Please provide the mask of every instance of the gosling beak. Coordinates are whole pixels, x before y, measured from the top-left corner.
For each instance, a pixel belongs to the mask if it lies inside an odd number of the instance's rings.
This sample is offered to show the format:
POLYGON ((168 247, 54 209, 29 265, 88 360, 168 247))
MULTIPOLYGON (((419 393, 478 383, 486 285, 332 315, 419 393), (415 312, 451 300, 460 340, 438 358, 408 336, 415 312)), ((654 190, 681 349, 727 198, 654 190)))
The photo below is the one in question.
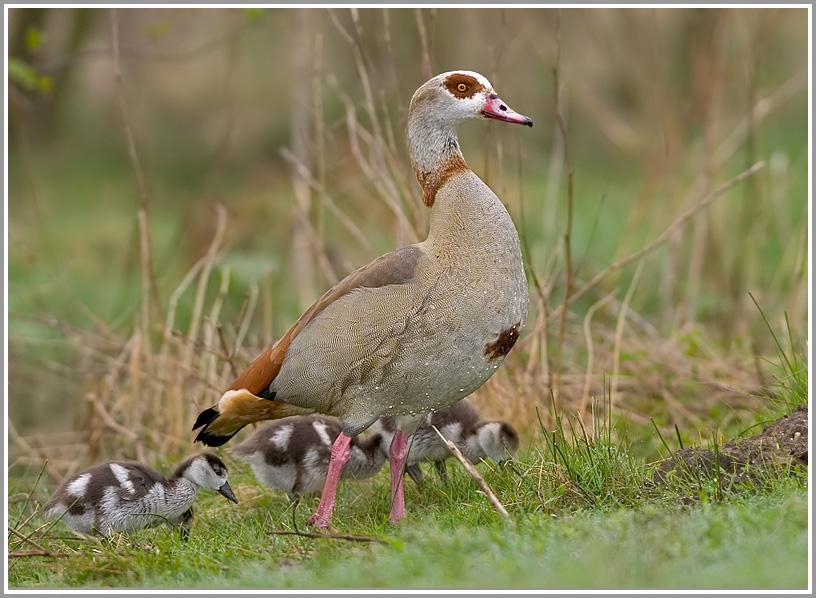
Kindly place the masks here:
POLYGON ((237 504, 239 502, 232 490, 228 482, 225 482, 222 486, 218 488, 218 492, 231 501, 237 504))
POLYGON ((488 95, 486 103, 482 113, 485 117, 499 120, 507 122, 525 125, 532 127, 532 120, 528 117, 518 114, 510 108, 499 98, 497 94, 493 93, 488 95))

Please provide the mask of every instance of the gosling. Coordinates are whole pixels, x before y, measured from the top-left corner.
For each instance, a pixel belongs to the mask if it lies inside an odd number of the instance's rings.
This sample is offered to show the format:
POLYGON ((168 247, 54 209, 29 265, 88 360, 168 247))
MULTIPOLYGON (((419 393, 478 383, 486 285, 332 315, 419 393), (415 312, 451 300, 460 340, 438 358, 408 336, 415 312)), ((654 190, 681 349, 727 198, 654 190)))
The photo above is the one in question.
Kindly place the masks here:
MULTIPOLYGON (((232 449, 229 454, 237 460, 249 463, 258 481, 274 490, 287 493, 293 501, 301 496, 318 494, 323 491, 327 476, 333 443, 341 431, 341 425, 337 419, 315 414, 306 416, 293 416, 271 421, 257 429, 253 435, 232 449)), ((343 472, 341 479, 353 478, 359 480, 370 478, 380 471, 387 457, 388 446, 381 447, 382 438, 378 433, 366 439, 355 437, 350 441, 351 457, 343 472)))
POLYGON ((43 508, 43 516, 48 519, 61 518, 70 529, 83 534, 110 537, 113 533, 130 532, 163 524, 171 528, 181 525, 182 537, 186 537, 193 518, 192 505, 199 489, 217 491, 232 502, 238 502, 227 480, 227 466, 216 456, 209 453, 201 453, 184 460, 169 478, 140 463, 114 461, 97 465, 71 476, 60 486, 43 508))
MULTIPOLYGON (((507 422, 482 420, 472 403, 466 399, 462 400, 446 408, 426 416, 415 433, 408 441, 409 451, 406 463, 406 471, 418 485, 424 478, 419 465, 424 461, 432 461, 444 484, 448 482, 445 460, 451 457, 450 450, 432 427, 436 427, 446 439, 452 441, 468 460, 475 463, 488 458, 501 463, 511 458, 518 451, 519 439, 517 431, 507 422)), ((384 417, 373 424, 372 429, 383 436, 383 446, 388 447, 395 431, 394 418, 384 417)))

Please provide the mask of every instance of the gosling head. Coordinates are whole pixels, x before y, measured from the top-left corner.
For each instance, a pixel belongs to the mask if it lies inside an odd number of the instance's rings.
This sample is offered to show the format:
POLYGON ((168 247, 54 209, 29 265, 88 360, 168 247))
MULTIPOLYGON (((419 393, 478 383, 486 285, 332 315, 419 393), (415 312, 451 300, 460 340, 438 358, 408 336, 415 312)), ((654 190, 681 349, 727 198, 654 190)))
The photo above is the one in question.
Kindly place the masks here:
POLYGON ((479 447, 483 451, 484 456, 499 463, 506 461, 512 458, 518 450, 519 446, 519 437, 517 432, 511 425, 506 422, 493 421, 481 423, 476 431, 479 447))
POLYGON ((220 458, 210 453, 202 453, 188 459, 178 467, 174 476, 185 478, 199 489, 216 491, 234 503, 239 503, 229 484, 227 467, 220 458))

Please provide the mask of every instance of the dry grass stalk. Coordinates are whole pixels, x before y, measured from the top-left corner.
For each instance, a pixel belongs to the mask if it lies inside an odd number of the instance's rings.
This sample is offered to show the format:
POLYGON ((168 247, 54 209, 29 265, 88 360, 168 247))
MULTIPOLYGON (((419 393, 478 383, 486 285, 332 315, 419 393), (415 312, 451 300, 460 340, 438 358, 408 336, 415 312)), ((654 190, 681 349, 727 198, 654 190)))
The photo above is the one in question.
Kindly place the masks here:
POLYGON ((140 248, 142 264, 142 325, 144 338, 149 344, 150 303, 152 299, 160 321, 162 320, 161 303, 155 274, 149 229, 148 208, 148 197, 145 183, 133 135, 122 85, 122 74, 120 62, 119 28, 118 9, 112 7, 109 12, 111 27, 113 64, 119 109, 129 157, 136 177, 140 199, 139 220, 140 248))
POLYGON ((113 419, 99 399, 94 394, 89 394, 88 399, 103 422, 106 427, 130 441, 133 445, 137 460, 142 463, 147 463, 144 447, 139 434, 119 424, 113 419))
POLYGON ((61 472, 53 466, 50 460, 42 449, 35 448, 23 437, 19 433, 13 423, 12 419, 8 417, 7 422, 9 440, 14 443, 30 458, 32 462, 39 463, 44 463, 47 473, 57 482, 61 482, 64 478, 61 472))
POLYGON ((764 162, 760 161, 723 185, 686 210, 669 225, 660 236, 644 248, 629 255, 617 261, 598 273, 576 291, 569 296, 565 303, 549 315, 548 322, 553 321, 558 317, 573 303, 611 274, 634 262, 639 260, 664 244, 694 216, 728 191, 751 176, 764 167, 764 162))
MULTIPOLYGON (((613 347, 613 360, 612 375, 609 393, 610 411, 614 411, 616 397, 620 370, 620 357, 623 329, 626 319, 627 310, 633 294, 637 286, 643 267, 643 262, 639 262, 622 304, 618 318, 615 331, 615 339, 613 347)), ((579 410, 579 417, 581 412, 579 410)))
POLYGON ((414 11, 415 20, 420 41, 422 73, 426 80, 433 77, 435 72, 428 41, 428 36, 426 30, 421 8, 415 8, 414 11))
POLYGON ((587 359, 584 382, 584 388, 581 397, 581 401, 578 409, 578 413, 585 413, 589 403, 592 378, 594 371, 594 345, 590 328, 592 318, 596 311, 610 302, 614 297, 615 290, 590 306, 584 319, 583 329, 587 352, 587 359))
POLYGON ((364 250, 373 255, 375 252, 367 238, 357 225, 346 215, 339 208, 328 193, 323 185, 319 183, 309 170, 306 165, 297 158, 290 150, 284 148, 280 151, 282 156, 302 179, 310 185, 312 189, 320 195, 323 203, 332 213, 364 250))
POLYGON ((572 246, 571 240, 573 221, 573 207, 574 173, 571 161, 566 121, 563 112, 559 74, 561 49, 560 34, 561 13, 559 9, 556 19, 556 57, 553 69, 553 79, 556 123, 562 140, 564 160, 567 177, 567 219, 564 237, 565 259, 565 280, 564 299, 556 349, 556 362, 553 389, 554 398, 557 404, 560 396, 560 386, 563 352, 564 338, 566 326, 567 310, 572 290, 573 279, 572 246))
POLYGON ((490 502, 503 518, 509 517, 508 512, 498 499, 495 494, 489 487, 482 476, 474 466, 461 452, 455 444, 443 436, 441 432, 434 426, 431 426, 439 436, 453 455, 464 467, 487 497, 490 502))

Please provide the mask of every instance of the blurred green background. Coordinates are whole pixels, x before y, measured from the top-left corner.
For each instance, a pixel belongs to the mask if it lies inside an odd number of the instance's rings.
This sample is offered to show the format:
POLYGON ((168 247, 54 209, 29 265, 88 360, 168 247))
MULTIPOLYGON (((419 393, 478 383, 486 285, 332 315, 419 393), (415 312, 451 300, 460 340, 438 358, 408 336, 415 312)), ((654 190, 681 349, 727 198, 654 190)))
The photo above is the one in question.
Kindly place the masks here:
MULTIPOLYGON (((806 8, 583 9, 225 9, 221 8, 117 9, 71 8, 13 8, 8 10, 8 217, 9 415, 23 442, 47 444, 39 434, 81 430, 87 418, 88 383, 111 372, 99 354, 114 355, 138 328, 143 295, 138 210, 146 200, 159 305, 164 305, 196 262, 206 255, 218 225, 217 204, 225 209, 224 239, 206 297, 215 297, 222 282, 228 290, 218 319, 236 328, 250 290, 261 297, 238 364, 247 364, 255 349, 275 339, 336 279, 378 255, 424 235, 426 219, 405 151, 403 129, 412 91, 437 72, 458 69, 476 70, 488 77, 504 101, 536 123, 532 130, 480 122, 461 128, 460 140, 467 163, 504 199, 522 234, 527 267, 542 285, 542 300, 552 311, 563 301, 567 188, 564 142, 556 124, 556 74, 574 179, 572 250, 575 281, 583 281, 653 240, 688 207, 760 159, 766 167, 720 199, 645 260, 629 308, 651 330, 654 347, 672 343, 715 360, 739 356, 751 364, 772 352, 771 337, 748 293, 752 293, 774 326, 781 326, 786 313, 797 336, 807 335, 808 123, 808 16, 806 8), (140 169, 134 168, 126 140, 131 131, 140 169), (116 76, 113 29, 118 30, 120 81, 116 76), (143 175, 145 194, 141 197, 137 171, 143 175)), ((637 268, 634 264, 605 279, 597 290, 572 306, 564 360, 581 373, 586 359, 581 323, 593 303, 611 291, 622 301, 637 268)), ((195 308, 191 292, 179 300, 176 325, 185 331, 195 308)), ((597 321, 614 335, 616 316, 599 314, 597 321)), ((509 367, 525 368, 530 354, 521 349, 509 367)), ((536 301, 525 335, 538 334, 536 301)), ((638 358, 648 362, 651 353, 640 345, 638 358)), ((152 325, 162 318, 153 305, 152 325)))

